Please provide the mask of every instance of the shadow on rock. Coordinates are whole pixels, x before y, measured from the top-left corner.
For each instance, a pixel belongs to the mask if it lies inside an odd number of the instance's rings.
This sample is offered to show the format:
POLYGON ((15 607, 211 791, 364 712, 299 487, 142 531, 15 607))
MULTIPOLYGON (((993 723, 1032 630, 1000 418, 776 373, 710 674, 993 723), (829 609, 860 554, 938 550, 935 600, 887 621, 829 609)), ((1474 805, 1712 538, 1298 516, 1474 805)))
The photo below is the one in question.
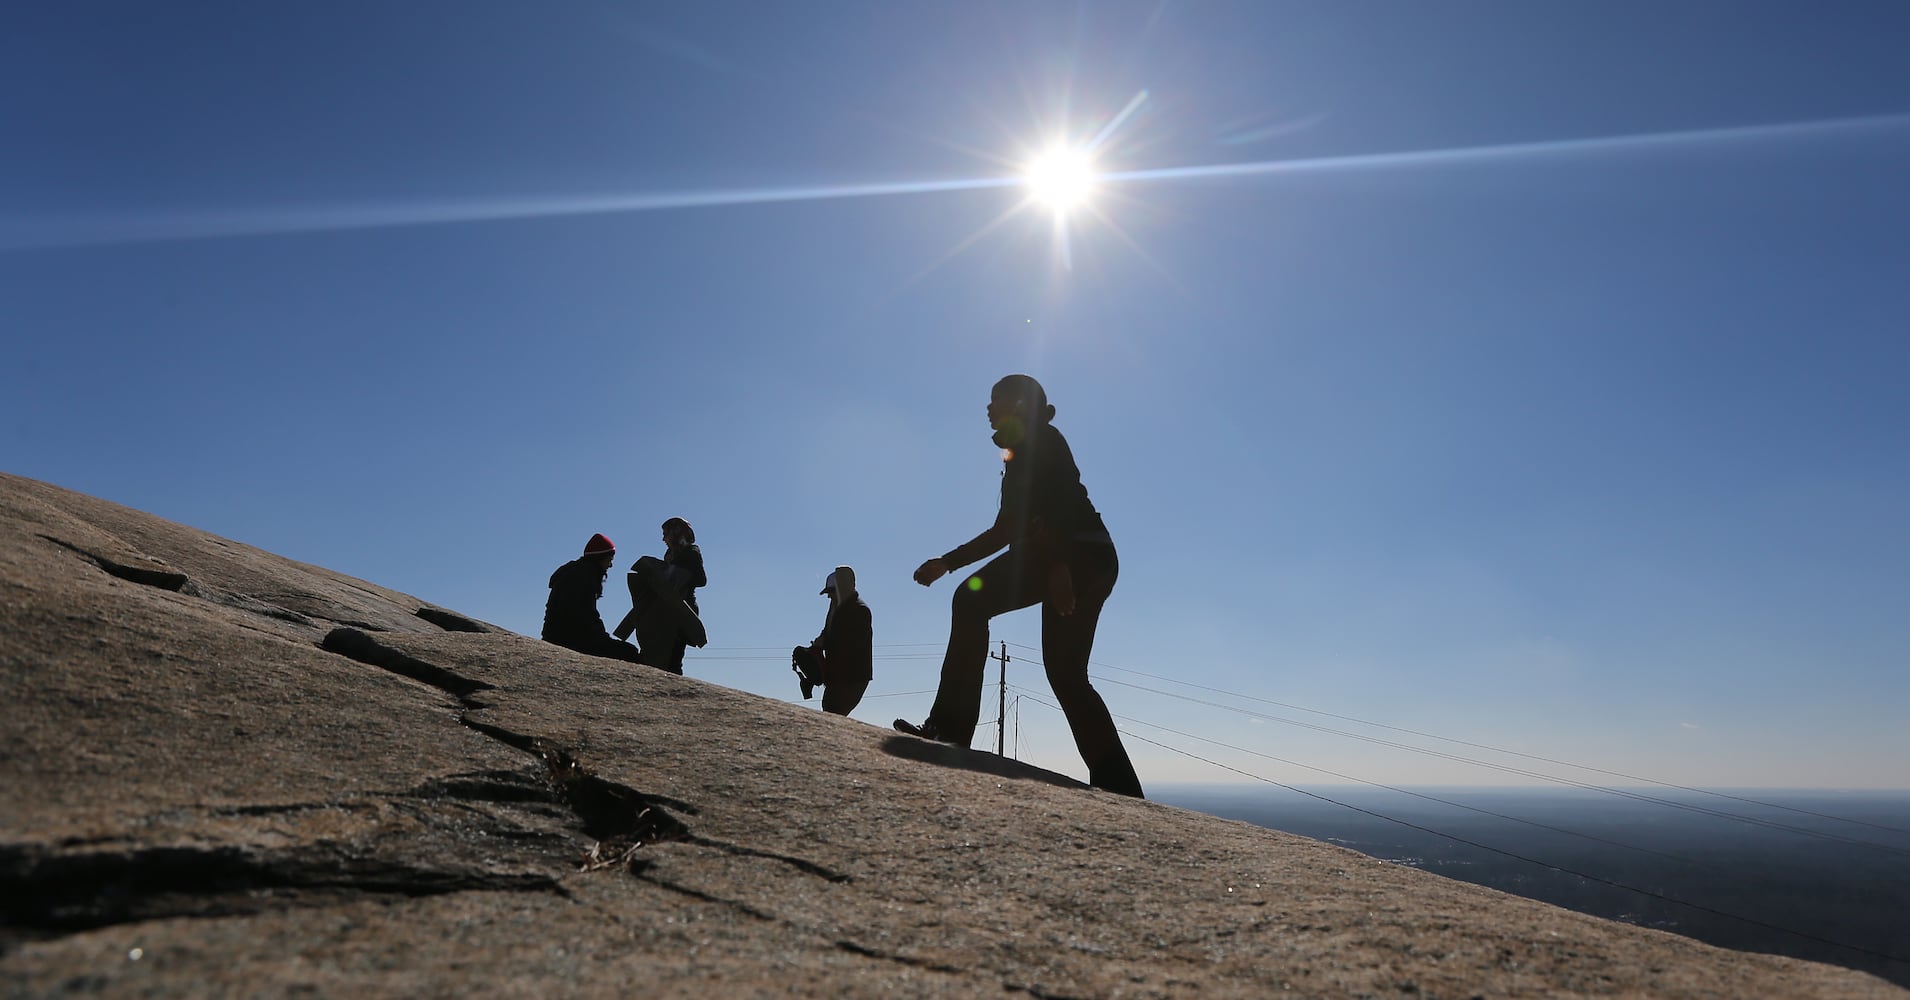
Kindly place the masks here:
POLYGON ((1056 773, 995 755, 908 736, 896 735, 883 740, 881 749, 890 755, 934 765, 978 772, 999 777, 1036 781, 1060 787, 1086 789, 1086 784, 1056 773))
POLYGON ((52 936, 133 921, 238 915, 303 906, 329 905, 366 896, 422 897, 470 891, 564 893, 557 881, 547 876, 444 867, 360 856, 339 845, 312 845, 292 850, 190 846, 68 853, 29 844, 0 844, 0 946, 13 940, 52 936))

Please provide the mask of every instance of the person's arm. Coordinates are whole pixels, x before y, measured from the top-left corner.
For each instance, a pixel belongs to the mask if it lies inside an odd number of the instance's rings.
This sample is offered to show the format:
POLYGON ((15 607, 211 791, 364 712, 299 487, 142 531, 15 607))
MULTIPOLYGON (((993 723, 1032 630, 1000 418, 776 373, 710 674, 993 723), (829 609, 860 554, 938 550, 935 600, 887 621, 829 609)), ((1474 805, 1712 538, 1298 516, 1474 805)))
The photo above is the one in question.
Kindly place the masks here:
POLYGON ((917 583, 928 586, 941 576, 992 555, 1007 545, 1009 537, 1008 527, 1004 523, 1005 511, 998 515, 995 523, 969 541, 940 556, 926 561, 915 571, 914 578, 917 583))
POLYGON ((664 563, 663 577, 675 589, 686 595, 695 588, 707 586, 707 577, 699 548, 692 543, 667 554, 664 563))
POLYGON ((699 588, 707 586, 708 582, 703 559, 699 547, 692 543, 687 548, 683 562, 683 566, 690 576, 690 588, 699 588))
POLYGON ((839 662, 859 669, 864 679, 872 673, 873 643, 872 613, 866 605, 858 603, 847 607, 849 617, 846 623, 847 630, 837 642, 839 662))

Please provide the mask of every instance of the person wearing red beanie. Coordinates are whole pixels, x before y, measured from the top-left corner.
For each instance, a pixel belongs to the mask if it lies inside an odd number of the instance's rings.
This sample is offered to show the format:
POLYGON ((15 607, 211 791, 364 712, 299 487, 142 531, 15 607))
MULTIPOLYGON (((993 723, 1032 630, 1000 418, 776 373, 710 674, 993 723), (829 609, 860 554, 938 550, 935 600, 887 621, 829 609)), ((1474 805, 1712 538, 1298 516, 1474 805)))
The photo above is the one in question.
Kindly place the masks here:
POLYGON ((562 565, 551 575, 542 638, 546 641, 583 653, 631 662, 640 662, 636 648, 609 635, 597 609, 604 583, 617 554, 614 544, 605 534, 596 533, 588 540, 581 556, 562 565))

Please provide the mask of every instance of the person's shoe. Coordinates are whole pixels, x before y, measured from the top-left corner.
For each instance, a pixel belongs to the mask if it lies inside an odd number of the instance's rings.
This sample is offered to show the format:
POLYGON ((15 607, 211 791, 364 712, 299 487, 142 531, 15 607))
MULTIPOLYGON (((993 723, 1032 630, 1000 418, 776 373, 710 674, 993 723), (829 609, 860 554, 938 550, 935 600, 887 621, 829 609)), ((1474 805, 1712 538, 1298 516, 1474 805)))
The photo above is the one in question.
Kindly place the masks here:
POLYGON ((893 723, 894 729, 905 734, 928 740, 939 740, 939 735, 936 727, 932 720, 928 720, 918 726, 903 719, 896 719, 893 723))

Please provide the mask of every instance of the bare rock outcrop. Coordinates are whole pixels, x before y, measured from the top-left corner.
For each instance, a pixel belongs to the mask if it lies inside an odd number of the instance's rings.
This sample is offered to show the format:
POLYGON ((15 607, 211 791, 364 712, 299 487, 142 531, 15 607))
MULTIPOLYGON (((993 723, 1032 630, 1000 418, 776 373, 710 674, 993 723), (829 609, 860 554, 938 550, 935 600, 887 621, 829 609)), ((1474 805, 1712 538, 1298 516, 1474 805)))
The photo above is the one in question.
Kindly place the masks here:
POLYGON ((578 654, 507 632, 402 594, 31 480, 0 475, 0 691, 7 717, 0 763, 0 969, 9 995, 546 995, 1428 996, 1902 997, 1910 994, 1862 973, 1789 959, 1738 953, 1485 890, 1305 839, 1089 790, 1063 777, 685 678, 578 654))

